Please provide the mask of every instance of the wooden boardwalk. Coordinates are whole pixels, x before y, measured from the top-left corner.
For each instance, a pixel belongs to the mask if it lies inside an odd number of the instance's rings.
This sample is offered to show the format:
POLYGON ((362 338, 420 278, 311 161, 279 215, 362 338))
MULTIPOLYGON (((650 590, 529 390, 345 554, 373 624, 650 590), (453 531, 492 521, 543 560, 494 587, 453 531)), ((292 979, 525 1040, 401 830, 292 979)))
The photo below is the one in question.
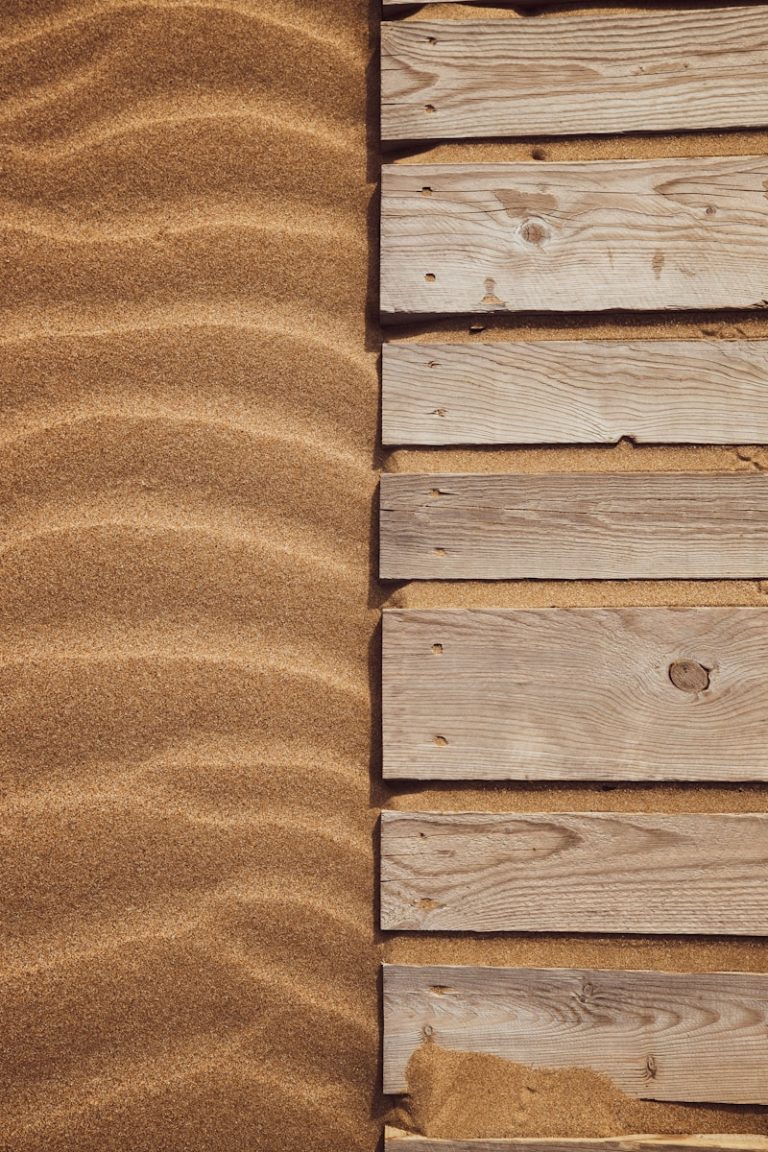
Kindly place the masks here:
MULTIPOLYGON (((747 339, 737 314, 768 309, 768 156, 655 155, 652 134, 643 159, 547 160, 543 144, 512 163, 388 163, 382 173, 380 316, 388 324, 498 318, 511 330, 525 318, 632 313, 633 319, 694 318, 703 332, 710 310, 734 314, 733 339, 585 340, 414 341, 402 330, 382 353, 382 440, 402 447, 613 444, 624 438, 647 444, 768 445, 768 340, 747 339)), ((383 775, 406 781, 768 782, 767 608, 625 609, 386 611, 383 628, 383 775)), ((519 139, 768 127, 768 9, 764 4, 566 13, 531 19, 513 16, 385 21, 382 26, 382 136, 392 144, 515 135, 519 139)), ((384 811, 381 823, 381 926, 394 932, 527 932, 756 937, 768 934, 768 815, 743 813, 543 811, 384 811)), ((386 580, 716 580, 768 578, 768 476, 733 453, 724 472, 513 473, 454 474, 434 459, 434 472, 382 474, 380 500, 380 576, 386 580)), ((423 1042, 542 1068, 578 1067, 608 1076, 630 1096, 662 1101, 768 1105, 768 974, 437 966, 384 966, 384 1091, 406 1093, 408 1060, 423 1042)), ((385 1152, 768 1152, 768 1137, 633 1136, 609 1139, 443 1141, 387 1130, 385 1152)), ((382 0, 385 17, 404 7, 399 0, 382 0)))

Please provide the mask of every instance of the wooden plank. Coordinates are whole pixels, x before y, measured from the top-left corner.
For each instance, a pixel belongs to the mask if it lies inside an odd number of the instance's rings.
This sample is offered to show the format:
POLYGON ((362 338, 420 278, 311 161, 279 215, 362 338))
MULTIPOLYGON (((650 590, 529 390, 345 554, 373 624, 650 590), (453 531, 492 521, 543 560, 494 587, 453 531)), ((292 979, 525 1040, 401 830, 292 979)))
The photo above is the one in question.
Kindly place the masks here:
MULTIPOLYGON (((460 3, 471 6, 475 3, 484 6, 484 0, 382 0, 383 9, 398 10, 412 9, 435 3, 460 3)), ((563 0, 506 0, 511 8, 545 9, 557 5, 562 5, 563 0)), ((585 5, 595 4, 601 7, 608 7, 612 0, 583 0, 585 5)), ((497 3, 504 5, 504 0, 494 0, 494 7, 497 3)), ((624 0, 615 0, 616 4, 621 5, 624 0)))
POLYGON ((385 1127, 385 1152, 768 1152, 768 1138, 748 1135, 706 1135, 686 1136, 664 1135, 636 1135, 612 1138, 593 1139, 575 1138, 524 1138, 480 1140, 444 1140, 416 1135, 390 1127, 385 1127))
POLYGON ((380 570, 383 579, 519 579, 759 578, 768 575, 768 476, 760 473, 730 474, 693 473, 639 474, 486 474, 383 474, 381 480, 381 529, 380 570))
POLYGON ((382 435, 384 444, 395 445, 614 443, 625 437, 640 443, 758 444, 768 442, 768 340, 706 341, 554 341, 516 343, 454 344, 384 344, 382 370, 382 435))
POLYGON ((381 120, 383 140, 447 139, 452 137, 541 136, 752 127, 768 125, 768 13, 763 6, 685 11, 658 11, 646 14, 584 14, 540 21, 531 19, 397 22, 382 25, 381 120))
POLYGON ((385 778, 515 780, 768 781, 768 609, 759 608, 459 610, 385 610, 383 618, 383 769, 385 778))
POLYGON ((768 258, 764 242, 768 221, 768 156, 472 165, 386 165, 382 173, 381 311, 385 317, 493 313, 629 310, 763 308, 768 297, 768 258))
POLYGON ((760 814, 675 815, 610 813, 384 813, 381 822, 381 928, 400 931, 545 932, 768 936, 768 816, 760 814))
POLYGON ((670 1101, 757 1104, 768 1104, 768 975, 746 973, 677 973, 637 971, 384 965, 384 1092, 401 1093, 407 1090, 406 1068, 411 1055, 426 1037, 448 1049, 491 1054, 535 1067, 583 1067, 607 1075, 624 1091, 633 1097, 670 1101))

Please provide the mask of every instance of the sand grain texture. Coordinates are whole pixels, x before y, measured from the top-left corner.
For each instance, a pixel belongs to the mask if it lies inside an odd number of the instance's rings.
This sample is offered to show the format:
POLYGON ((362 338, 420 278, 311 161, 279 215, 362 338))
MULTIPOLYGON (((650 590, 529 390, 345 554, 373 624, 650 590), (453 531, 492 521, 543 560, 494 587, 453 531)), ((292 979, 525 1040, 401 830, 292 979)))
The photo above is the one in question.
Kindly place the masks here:
POLYGON ((341 0, 331 9, 298 0, 138 3, 10 0, 1 26, 0 215, 3 273, 0 289, 0 439, 0 759, 4 789, 2 1147, 13 1152, 306 1149, 373 1148, 377 1039, 369 758, 369 542, 376 412, 376 359, 366 345, 368 179, 365 130, 368 21, 364 0, 341 0))

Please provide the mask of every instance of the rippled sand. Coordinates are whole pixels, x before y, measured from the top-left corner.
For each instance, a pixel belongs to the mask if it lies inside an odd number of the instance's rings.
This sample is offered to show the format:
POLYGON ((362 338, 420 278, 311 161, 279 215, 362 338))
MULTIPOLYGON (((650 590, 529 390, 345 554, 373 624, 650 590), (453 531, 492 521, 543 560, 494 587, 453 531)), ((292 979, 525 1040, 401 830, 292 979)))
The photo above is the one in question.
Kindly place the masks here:
POLYGON ((0 27, 4 97, 0 115, 0 216, 3 262, 0 280, 0 654, 0 752, 5 799, 4 944, 3 1147, 16 1151, 370 1149, 375 1145, 378 1026, 371 831, 369 649, 376 621, 368 567, 377 405, 376 355, 366 331, 368 174, 365 131, 368 28, 365 0, 114 3, 101 0, 9 0, 0 27))

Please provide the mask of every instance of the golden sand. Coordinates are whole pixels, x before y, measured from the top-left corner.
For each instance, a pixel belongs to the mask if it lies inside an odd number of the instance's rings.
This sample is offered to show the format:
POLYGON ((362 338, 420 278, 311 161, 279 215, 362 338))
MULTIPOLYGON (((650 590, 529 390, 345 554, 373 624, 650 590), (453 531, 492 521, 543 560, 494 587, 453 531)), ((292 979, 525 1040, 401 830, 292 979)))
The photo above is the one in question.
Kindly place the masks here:
MULTIPOLYGON (((0 505, 5 543, 0 557, 1 743, 6 861, 3 878, 4 1108, 0 1146, 10 1152, 337 1152, 375 1147, 386 1106, 379 1096, 378 961, 568 964, 766 969, 763 943, 626 939, 393 937, 382 950, 374 925, 377 807, 764 809, 765 789, 383 788, 379 783, 377 610, 380 605, 764 603, 761 583, 418 585, 380 589, 373 574, 377 438, 375 181, 377 177, 374 36, 379 4, 359 0, 10 0, 2 5, 0 145, 3 257, 0 281, 0 505)), ((431 1046, 414 1059, 410 1109, 400 1122, 446 1136, 550 1131, 572 1135, 654 1128, 768 1131, 765 1113, 631 1105, 600 1077, 534 1074, 488 1058, 443 1053, 431 1046)), ((630 448, 391 453, 388 469, 750 469, 768 464, 765 450, 630 448)), ((768 136, 756 133, 677 139, 443 146, 432 159, 667 154, 767 150, 768 136)), ((693 318, 683 322, 494 323, 484 335, 513 340, 535 333, 768 335, 764 318, 693 318)), ((466 324, 390 331, 388 335, 476 339, 466 324)), ((452 4, 432 15, 467 15, 452 4)))

